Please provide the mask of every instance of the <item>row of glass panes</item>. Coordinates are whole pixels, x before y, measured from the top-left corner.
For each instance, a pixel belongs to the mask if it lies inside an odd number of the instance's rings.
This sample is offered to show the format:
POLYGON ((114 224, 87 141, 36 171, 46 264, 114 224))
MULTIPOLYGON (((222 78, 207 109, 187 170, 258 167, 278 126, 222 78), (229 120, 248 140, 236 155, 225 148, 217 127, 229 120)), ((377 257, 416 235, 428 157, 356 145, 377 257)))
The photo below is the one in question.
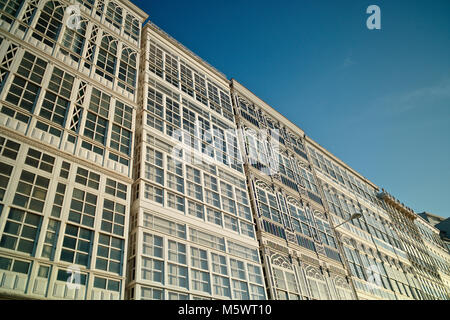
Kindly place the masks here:
MULTIPOLYGON (((189 240, 202 246, 228 253, 244 259, 259 263, 259 257, 258 250, 254 248, 239 244, 230 240, 225 241, 225 237, 224 237, 199 230, 193 227, 189 227, 189 240), (228 245, 224 245, 226 241, 228 245)), ((144 227, 172 236, 177 237, 184 240, 188 239, 187 228, 186 224, 174 222, 161 217, 160 216, 144 212, 144 219, 143 223, 144 227)))
POLYGON ((123 8, 113 1, 109 1, 106 8, 104 4, 104 0, 78 0, 79 3, 85 7, 89 11, 93 12, 100 17, 105 16, 105 20, 113 25, 116 29, 113 28, 112 30, 117 31, 119 28, 119 36, 122 29, 122 27, 125 34, 133 38, 134 40, 139 41, 140 31, 140 27, 141 25, 139 21, 134 15, 127 11, 123 8))
POLYGON ((312 148, 313 147, 308 147, 310 155, 315 166, 322 172, 336 181, 339 181, 340 184, 345 187, 349 190, 357 193, 362 196, 370 202, 376 205, 377 203, 376 199, 375 190, 372 190, 372 187, 360 181, 360 179, 355 177, 339 166, 335 164, 324 156, 318 151, 312 148))
MULTIPOLYGON (((265 118, 258 117, 258 113, 255 107, 241 97, 238 97, 239 104, 241 115, 244 111, 246 113, 259 122, 258 127, 260 127, 260 122, 266 119, 267 126, 271 129, 271 136, 277 139, 277 136, 280 140, 278 141, 287 147, 284 141, 289 141, 292 145, 293 148, 296 148, 303 152, 306 151, 303 143, 300 138, 300 137, 281 128, 279 124, 275 121, 270 119, 269 115, 265 115, 265 118)), ((297 153, 297 151, 293 150, 297 153)))
POLYGON ((164 238, 153 234, 143 233, 143 252, 141 274, 143 280, 160 283, 162 285, 169 285, 224 297, 232 298, 231 293, 230 282, 233 286, 233 298, 248 298, 249 293, 248 288, 250 287, 253 298, 265 299, 261 267, 250 263, 229 257, 220 253, 202 249, 184 242, 177 241, 169 238, 164 238))
POLYGON ((264 139, 259 135, 253 136, 250 131, 245 131, 245 137, 246 153, 249 159, 249 163, 252 165, 257 164, 262 164, 266 169, 266 174, 271 175, 275 173, 280 173, 288 177, 295 183, 299 184, 315 194, 320 195, 315 178, 311 172, 303 167, 299 166, 293 158, 288 158, 280 153, 280 150, 268 143, 260 143, 264 139))
POLYGON ((255 238, 254 228, 253 224, 242 220, 241 217, 231 215, 219 210, 211 208, 216 200, 219 205, 221 203, 218 197, 217 200, 206 198, 206 202, 211 206, 208 206, 198 202, 186 199, 184 195, 177 194, 172 192, 166 188, 159 187, 145 182, 144 189, 144 198, 158 203, 165 207, 173 209, 179 212, 202 220, 253 239, 255 238))
POLYGON ((228 90, 225 90, 214 84, 202 74, 199 73, 183 61, 179 62, 177 57, 168 52, 152 40, 150 40, 149 63, 150 61, 149 69, 152 73, 165 80, 169 83, 204 105, 221 114, 230 121, 234 120, 232 107, 228 90))
MULTIPOLYGON (((47 65, 45 61, 25 51, 23 57, 10 86, 8 93, 5 93, 5 100, 18 107, 25 110, 29 114, 35 114, 53 123, 59 128, 64 128, 68 117, 67 112, 70 108, 70 100, 74 85, 74 77, 58 68, 53 66, 52 75, 46 90, 40 107, 36 107, 41 84, 47 65)), ((111 97, 98 89, 93 88, 85 123, 84 135, 105 146, 111 97)), ((130 156, 131 142, 132 108, 117 100, 115 109, 111 134, 110 146, 115 149, 130 156)), ((61 138, 61 129, 51 128, 46 124, 39 122, 35 126, 42 130, 47 131, 61 138)), ((13 116, 14 110, 3 107, 1 112, 13 116)))
MULTIPOLYGON (((17 273, 18 274, 29 275, 31 270, 32 265, 31 261, 24 260, 6 257, 7 256, 0 256, 0 270, 17 273)), ((56 269, 48 265, 40 265, 36 275, 37 279, 50 279, 53 272, 57 272, 56 281, 67 282, 72 273, 68 270, 60 268, 56 269)), ((118 292, 120 291, 120 286, 121 282, 116 280, 95 276, 92 284, 93 288, 118 292)), ((92 276, 86 273, 81 272, 76 276, 80 286, 86 286, 92 276)))
POLYGON ((293 203, 286 200, 282 195, 278 193, 277 196, 261 188, 256 187, 258 205, 261 215, 282 225, 289 230, 301 233, 331 247, 336 248, 336 244, 333 233, 328 222, 322 220, 315 217, 308 206, 303 207, 300 203, 293 203))
POLYGON ((148 91, 147 110, 152 114, 147 114, 144 120, 147 125, 157 130, 170 136, 178 141, 177 149, 189 153, 192 157, 196 158, 204 159, 209 162, 217 162, 222 163, 235 169, 242 172, 242 162, 236 134, 236 130, 231 129, 225 130, 217 126, 190 109, 182 106, 177 102, 155 89, 149 87, 148 91))

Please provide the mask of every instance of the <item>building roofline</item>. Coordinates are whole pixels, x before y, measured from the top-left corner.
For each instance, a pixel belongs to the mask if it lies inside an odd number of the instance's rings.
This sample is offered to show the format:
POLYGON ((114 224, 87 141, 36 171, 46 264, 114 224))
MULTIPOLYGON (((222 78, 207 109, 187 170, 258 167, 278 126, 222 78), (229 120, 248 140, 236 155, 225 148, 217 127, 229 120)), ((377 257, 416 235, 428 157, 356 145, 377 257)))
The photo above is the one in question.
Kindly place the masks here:
POLYGON ((302 135, 303 138, 313 145, 322 152, 341 165, 346 169, 377 190, 380 190, 380 187, 375 184, 356 171, 344 162, 338 158, 310 137, 306 135, 304 131, 296 124, 294 123, 268 104, 249 89, 243 85, 238 81, 234 78, 230 79, 232 88, 237 85, 237 90, 243 91, 243 94, 247 94, 252 96, 256 101, 254 101, 270 109, 266 110, 269 115, 271 114, 281 118, 284 120, 284 124, 291 128, 291 130, 298 134, 302 135))
POLYGON ((436 218, 442 221, 446 220, 447 219, 443 217, 426 211, 423 212, 419 214, 421 214, 435 218, 436 218))
POLYGON ((227 83, 230 82, 226 75, 211 65, 192 51, 186 47, 178 41, 151 21, 150 20, 143 26, 142 32, 147 32, 148 28, 149 29, 157 33, 166 40, 186 54, 209 71, 213 73, 227 83))
POLYGON ((252 96, 247 98, 252 98, 257 103, 269 108, 268 110, 264 110, 270 115, 274 115, 273 116, 282 118, 286 123, 283 124, 288 125, 293 132, 303 137, 305 134, 303 130, 298 126, 288 119, 282 114, 278 111, 272 107, 266 102, 259 97, 249 89, 240 83, 240 82, 233 78, 230 79, 231 85, 231 87, 240 91, 245 95, 246 94, 250 96, 252 96), (234 87, 237 86, 237 88, 234 87))
POLYGON ((132 10, 136 13, 141 17, 141 22, 144 22, 149 16, 146 12, 141 9, 130 1, 128 0, 121 0, 121 3, 128 7, 128 8, 132 10))
POLYGON ((366 183, 368 184, 378 191, 380 190, 380 187, 358 172, 350 166, 336 156, 310 137, 306 135, 305 136, 305 140, 306 140, 312 144, 322 152, 336 162, 341 165, 346 169, 366 183))

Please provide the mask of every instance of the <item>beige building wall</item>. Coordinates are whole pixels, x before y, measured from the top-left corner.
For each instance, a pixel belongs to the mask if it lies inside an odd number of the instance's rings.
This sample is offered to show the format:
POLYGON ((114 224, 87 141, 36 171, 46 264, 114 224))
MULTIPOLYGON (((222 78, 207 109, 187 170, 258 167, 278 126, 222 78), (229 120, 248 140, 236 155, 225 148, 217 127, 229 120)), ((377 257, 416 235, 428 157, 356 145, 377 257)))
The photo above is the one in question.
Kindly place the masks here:
POLYGON ((147 15, 128 1, 106 1, 98 0, 90 2, 60 1, 8 1, 0 15, 0 65, 1 73, 0 110, 0 295, 44 299, 124 299, 126 252, 132 178, 131 174, 137 94, 137 79, 140 45, 140 28, 147 15), (80 24, 70 24, 68 10, 69 5, 76 5, 80 24))

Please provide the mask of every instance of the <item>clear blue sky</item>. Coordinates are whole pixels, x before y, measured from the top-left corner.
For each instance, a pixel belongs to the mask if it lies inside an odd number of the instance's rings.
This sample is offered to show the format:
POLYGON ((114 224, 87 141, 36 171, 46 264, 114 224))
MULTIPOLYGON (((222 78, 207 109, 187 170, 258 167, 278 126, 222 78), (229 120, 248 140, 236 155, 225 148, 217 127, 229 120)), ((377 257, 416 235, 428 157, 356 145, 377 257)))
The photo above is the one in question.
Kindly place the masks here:
POLYGON ((308 135, 367 178, 388 191, 417 212, 427 211, 446 217, 450 217, 450 0, 416 1, 343 1, 310 0, 306 1, 224 0, 151 0, 132 1, 149 14, 152 21, 176 39, 226 75, 237 80, 304 130, 308 135), (366 27, 366 7, 376 3, 381 9, 382 30, 369 31, 366 27))

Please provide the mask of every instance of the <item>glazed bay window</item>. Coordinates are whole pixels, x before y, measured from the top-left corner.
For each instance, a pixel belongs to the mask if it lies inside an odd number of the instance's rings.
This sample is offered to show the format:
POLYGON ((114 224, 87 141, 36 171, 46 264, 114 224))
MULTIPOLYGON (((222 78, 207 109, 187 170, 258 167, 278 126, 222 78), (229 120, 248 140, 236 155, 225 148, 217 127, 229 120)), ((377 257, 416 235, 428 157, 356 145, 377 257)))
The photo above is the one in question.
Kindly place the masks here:
POLYGON ((25 170, 23 170, 21 174, 14 198, 13 203, 15 205, 35 211, 42 213, 43 211, 45 201, 50 180, 46 178, 32 173, 25 170))
POLYGON ((193 73, 191 69, 183 63, 182 61, 180 65, 181 77, 181 90, 186 93, 192 97, 194 97, 193 75, 193 73))
POLYGON ((166 98, 166 110, 165 119, 168 123, 173 125, 180 128, 181 124, 180 107, 178 103, 171 99, 167 97, 166 98))
POLYGON ((60 52, 65 55, 70 57, 74 62, 79 62, 81 57, 85 42, 85 39, 87 23, 86 21, 80 21, 77 28, 70 29, 66 27, 63 37, 61 41, 61 45, 60 52))
POLYGON ((121 29, 123 18, 123 13, 122 8, 112 1, 110 1, 107 6, 105 14, 105 20, 110 23, 114 26, 119 29, 121 29))
POLYGON ((102 39, 99 50, 97 60, 97 64, 96 73, 101 76, 110 81, 113 81, 115 73, 117 62, 117 51, 118 41, 113 37, 108 35, 104 35, 102 39))
POLYGON ((61 126, 64 126, 66 114, 69 107, 69 103, 74 80, 74 77, 68 73, 63 71, 58 68, 54 67, 52 75, 41 107, 40 114, 43 117, 61 126))
POLYGON ((69 217, 69 221, 75 222, 83 225, 89 227, 94 227, 94 221, 96 212, 97 200, 97 195, 74 188, 70 208, 69 217))
POLYGON ((209 248, 219 250, 225 252, 225 240, 223 237, 219 237, 213 234, 211 234, 197 230, 193 228, 188 229, 190 230, 189 237, 192 242, 209 247, 209 248))
POLYGON ((162 119, 164 118, 163 94, 156 90, 150 87, 148 89, 147 105, 147 109, 148 111, 162 119))
POLYGON ((111 96, 95 88, 92 88, 91 99, 89 105, 89 110, 90 110, 96 113, 105 118, 108 118, 109 114, 109 110, 111 101, 111 96))
POLYGON ((186 249, 186 245, 181 243, 170 240, 168 242, 168 260, 179 264, 185 265, 187 264, 186 249))
POLYGON ((65 195, 66 191, 66 185, 62 183, 58 183, 54 198, 51 214, 52 217, 60 218, 65 195))
POLYGON ((2 162, 0 162, 0 201, 2 201, 6 192, 9 181, 12 173, 13 167, 2 162))
POLYGON ((252 224, 242 221, 240 221, 240 226, 241 234, 242 234, 249 237, 253 239, 255 238, 254 226, 252 224))
POLYGON ((17 106, 31 113, 33 110, 41 89, 40 85, 48 63, 26 51, 25 51, 22 59, 5 100, 15 106, 17 106))
POLYGON ((144 189, 144 197, 149 200, 159 203, 162 205, 164 204, 164 190, 155 186, 149 184, 145 184, 144 189))
POLYGON ((6 222, 0 242, 0 247, 25 253, 32 254, 34 250, 36 239, 38 238, 42 217, 38 215, 26 212, 22 210, 11 208, 6 222))
POLYGON ((248 285, 246 282, 232 279, 232 285, 233 295, 234 299, 239 300, 249 300, 249 294, 248 285))
POLYGON ((149 58, 149 70, 161 78, 163 77, 163 51, 152 41, 150 41, 149 58))
POLYGON ((202 103, 203 105, 208 106, 208 103, 206 87, 206 82, 204 77, 205 76, 194 73, 195 89, 195 96, 196 100, 202 103))
POLYGON ((207 221, 215 224, 222 227, 223 225, 222 213, 220 211, 209 208, 207 208, 207 221))
POLYGON ((30 270, 30 262, 26 262, 21 260, 16 259, 12 259, 0 256, 0 270, 10 271, 23 274, 28 274, 30 270))
POLYGON ((212 267, 212 272, 220 274, 226 276, 228 275, 228 270, 226 257, 215 253, 211 253, 212 267))
POLYGON ((246 275, 244 262, 238 260, 232 259, 230 259, 231 275, 232 277, 237 278, 241 280, 246 280, 246 275))
POLYGON ((189 166, 186 166, 186 176, 187 182, 186 186, 187 190, 187 195, 200 201, 204 200, 203 199, 203 195, 201 183, 201 177, 200 170, 193 168, 189 166))
POLYGON ((250 300, 266 300, 266 296, 265 291, 263 286, 259 286, 254 284, 250 284, 250 300))
POLYGON ((162 258, 163 256, 163 238, 159 236, 153 235, 148 233, 144 233, 143 236, 143 249, 142 254, 146 256, 149 256, 158 258, 162 258))
POLYGON ((28 151, 25 161, 26 164, 50 173, 52 173, 55 160, 55 158, 44 153, 38 151, 34 149, 30 148, 28 151))
POLYGON ((19 150, 21 145, 20 144, 10 140, 6 140, 6 139, 0 136, 0 154, 3 156, 13 160, 16 160, 18 153, 19 150))
POLYGON ((149 180, 164 186, 164 181, 163 158, 163 154, 157 150, 147 147, 146 150, 145 176, 149 180))
POLYGON ((131 14, 127 14, 125 20, 124 29, 124 33, 129 36, 131 36, 134 40, 138 41, 140 34, 140 23, 138 19, 134 18, 131 14))
POLYGON ((204 207, 203 205, 189 200, 188 203, 188 214, 190 215, 201 219, 204 220, 204 207))
POLYGON ((118 236, 124 236, 125 214, 125 205, 106 199, 104 200, 101 230, 110 233, 112 233, 118 236))
POLYGON ((89 171, 81 167, 78 167, 75 179, 75 182, 85 186, 87 186, 93 189, 98 190, 99 188, 100 179, 100 175, 92 171, 89 171))
POLYGON ((207 293, 211 293, 210 281, 210 277, 209 273, 197 270, 191 269, 191 289, 194 290, 201 291, 207 293))
POLYGON ((258 284, 263 285, 263 280, 261 268, 259 266, 247 263, 247 268, 249 276, 249 281, 258 284))
POLYGON ((167 206, 176 210, 180 211, 184 213, 185 211, 185 201, 184 197, 168 192, 167 193, 167 206))
POLYGON ((40 13, 40 15, 35 28, 37 32, 33 32, 32 36, 40 41, 44 42, 47 46, 53 47, 58 37, 60 29, 61 29, 64 16, 64 9, 58 2, 54 1, 47 1, 40 13))
POLYGON ((192 247, 191 248, 191 266, 195 268, 204 270, 208 270, 208 264, 207 251, 198 248, 192 247))
POLYGON ((127 198, 127 187, 126 185, 107 178, 106 183, 105 191, 106 193, 124 200, 128 199, 127 198))
POLYGON ((126 89, 130 93, 134 94, 136 86, 137 69, 136 71, 137 57, 136 59, 137 53, 129 48, 123 48, 123 49, 120 61, 118 78, 121 80, 118 84, 121 87, 126 89))
POLYGON ((112 148, 129 156, 131 151, 132 139, 132 132, 126 129, 115 124, 113 124, 112 128, 110 146, 112 148))
POLYGON ((133 113, 133 108, 121 102, 116 100, 116 105, 114 115, 114 122, 130 130, 132 129, 133 113))
POLYGON ((154 282, 161 283, 161 285, 164 281, 164 262, 159 260, 143 257, 142 258, 142 266, 141 271, 142 279, 154 282))
POLYGON ((67 224, 66 228, 62 248, 60 258, 61 261, 78 264, 88 267, 90 263, 89 255, 90 257, 92 243, 93 231, 79 227, 67 224))
POLYGON ((315 194, 319 194, 318 188, 317 188, 315 180, 311 172, 308 171, 303 168, 299 168, 301 172, 302 180, 302 184, 309 190, 315 193, 315 194))
POLYGON ((88 137, 104 145, 106 141, 105 137, 106 135, 107 130, 108 122, 107 120, 96 115, 88 111, 85 123, 84 136, 88 137))
POLYGON ((225 228, 233 231, 239 233, 238 219, 226 214, 224 214, 224 226, 225 228))
POLYGON ((236 199, 238 203, 238 216, 242 218, 249 221, 252 221, 251 213, 249 205, 249 201, 247 192, 245 190, 241 190, 235 187, 235 191, 236 199))
POLYGON ((166 181, 168 187, 181 193, 184 193, 184 185, 183 170, 183 166, 182 162, 175 160, 172 158, 168 156, 167 159, 167 177, 166 181))
POLYGON ((268 192, 264 191, 263 189, 257 188, 257 195, 259 200, 259 204, 261 212, 262 215, 278 223, 282 223, 280 214, 280 210, 276 197, 268 192))
POLYGON ((165 80, 173 85, 178 88, 179 82, 178 78, 179 78, 178 66, 178 62, 176 58, 176 57, 170 55, 170 54, 166 53, 165 56, 165 80))
POLYGON ((147 119, 146 124, 151 127, 161 132, 164 132, 164 122, 160 119, 156 117, 149 114, 147 114, 147 119))
POLYGON ((221 195, 223 207, 223 210, 234 215, 236 215, 236 207, 234 199, 234 191, 232 186, 222 181, 220 184, 221 188, 221 195))
POLYGON ((204 180, 205 194, 206 202, 210 205, 214 206, 219 209, 221 208, 220 205, 220 200, 218 190, 218 185, 217 178, 214 177, 206 174, 204 174, 204 180))
POLYGON ((94 288, 98 288, 99 289, 112 291, 119 292, 120 290, 120 281, 116 281, 111 279, 108 279, 96 277, 94 279, 94 288))
POLYGON ((124 241, 125 240, 102 234, 99 235, 96 264, 96 269, 102 270, 114 273, 122 276, 122 268, 124 244, 124 241))
POLYGON ((187 289, 188 287, 188 268, 170 263, 168 263, 168 284, 179 287, 187 289))
POLYGON ((220 296, 231 298, 230 283, 230 282, 229 278, 220 276, 218 275, 212 275, 213 291, 212 293, 215 295, 220 296))
POLYGON ((25 0, 5 0, 7 1, 2 1, 2 3, 0 3, 0 20, 2 20, 10 24, 11 23, 13 22, 20 10, 24 1, 25 0))
POLYGON ((44 245, 43 245, 41 257, 53 260, 59 233, 60 226, 60 222, 56 220, 50 219, 48 221, 47 227, 47 231, 45 236, 44 245))

